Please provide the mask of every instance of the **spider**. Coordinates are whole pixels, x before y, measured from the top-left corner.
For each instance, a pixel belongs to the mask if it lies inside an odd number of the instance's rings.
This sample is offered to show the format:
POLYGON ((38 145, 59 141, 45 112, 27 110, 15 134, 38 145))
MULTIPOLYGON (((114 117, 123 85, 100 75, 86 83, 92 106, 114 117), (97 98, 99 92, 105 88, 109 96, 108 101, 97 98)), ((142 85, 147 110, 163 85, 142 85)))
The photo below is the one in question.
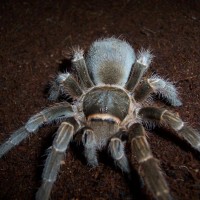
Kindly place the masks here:
POLYGON ((173 106, 179 106, 182 104, 178 96, 178 93, 174 85, 158 76, 154 76, 142 80, 143 75, 149 67, 153 57, 150 51, 142 49, 136 56, 133 48, 125 41, 113 37, 96 40, 91 46, 84 60, 84 50, 78 48, 73 51, 72 66, 77 70, 78 82, 71 73, 60 73, 54 81, 49 92, 49 100, 57 100, 61 93, 68 94, 72 97, 73 103, 64 102, 58 103, 41 111, 30 118, 25 125, 13 133, 8 140, 0 146, 0 158, 32 133, 37 131, 44 124, 59 120, 60 124, 46 160, 42 176, 42 184, 36 194, 36 200, 49 200, 51 191, 58 174, 60 166, 70 142, 73 140, 82 142, 84 149, 84 155, 89 165, 94 166, 98 165, 97 151, 107 148, 116 165, 124 172, 130 174, 130 165, 125 152, 125 146, 127 142, 130 142, 132 154, 134 154, 140 166, 139 174, 143 179, 148 189, 152 194, 155 199, 166 200, 171 198, 169 188, 157 161, 153 156, 148 142, 146 136, 144 125, 157 124, 167 125, 175 131, 179 137, 184 139, 194 148, 200 151, 200 137, 199 133, 182 121, 178 114, 172 112, 166 109, 161 109, 144 104, 153 93, 160 95, 166 99, 173 106))

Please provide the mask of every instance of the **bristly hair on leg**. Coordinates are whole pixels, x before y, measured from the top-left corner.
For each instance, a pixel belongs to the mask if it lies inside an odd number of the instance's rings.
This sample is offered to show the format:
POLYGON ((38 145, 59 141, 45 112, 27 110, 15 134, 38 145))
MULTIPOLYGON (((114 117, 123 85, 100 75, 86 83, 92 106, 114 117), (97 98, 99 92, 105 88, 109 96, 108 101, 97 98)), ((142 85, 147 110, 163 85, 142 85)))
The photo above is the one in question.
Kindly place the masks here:
POLYGON ((52 101, 56 101, 58 98, 60 94, 60 87, 58 83, 57 84, 56 80, 52 80, 54 81, 51 81, 50 86, 50 88, 48 92, 48 100, 52 101))
POLYGON ((146 49, 146 51, 143 47, 138 53, 137 58, 137 62, 145 66, 146 66, 147 69, 150 65, 150 64, 155 56, 153 55, 151 50, 150 49, 146 49))
POLYGON ((166 99, 171 105, 176 106, 181 106, 182 104, 182 103, 178 96, 178 92, 175 87, 173 83, 167 80, 165 80, 161 78, 157 75, 153 75, 148 81, 150 85, 154 91, 155 92, 161 97, 166 98, 166 99))
POLYGON ((71 53, 72 57, 72 61, 74 61, 75 63, 75 61, 83 59, 84 51, 81 47, 80 49, 80 46, 74 46, 73 48, 72 46, 71 53))
POLYGON ((78 46, 75 46, 69 47, 62 51, 62 53, 63 57, 70 60, 75 61, 82 59, 84 55, 84 51, 81 47, 77 45, 78 46))

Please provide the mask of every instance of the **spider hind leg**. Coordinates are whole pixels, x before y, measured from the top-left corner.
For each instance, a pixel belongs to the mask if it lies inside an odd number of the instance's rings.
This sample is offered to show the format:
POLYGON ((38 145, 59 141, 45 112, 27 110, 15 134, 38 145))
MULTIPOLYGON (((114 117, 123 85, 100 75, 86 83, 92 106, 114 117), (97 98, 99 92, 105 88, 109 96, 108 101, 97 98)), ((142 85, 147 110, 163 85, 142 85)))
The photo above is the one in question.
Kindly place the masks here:
POLYGON ((134 92, 135 89, 138 85, 142 77, 146 71, 148 69, 151 62, 153 58, 153 56, 149 50, 146 50, 142 49, 137 57, 136 61, 130 74, 129 80, 127 82, 125 86, 126 89, 132 92, 134 92))
POLYGON ((79 84, 73 77, 70 73, 60 73, 57 77, 52 83, 51 87, 49 91, 49 95, 48 99, 54 101, 52 100, 57 100, 60 94, 60 93, 67 94, 74 99, 76 99, 81 96, 83 92, 79 84))
POLYGON ((80 80, 80 83, 82 88, 87 90, 89 88, 93 87, 94 85, 89 75, 88 71, 83 54, 84 54, 83 50, 79 48, 75 48, 77 49, 74 49, 74 52, 72 62, 73 67, 76 69, 78 76, 80 80))

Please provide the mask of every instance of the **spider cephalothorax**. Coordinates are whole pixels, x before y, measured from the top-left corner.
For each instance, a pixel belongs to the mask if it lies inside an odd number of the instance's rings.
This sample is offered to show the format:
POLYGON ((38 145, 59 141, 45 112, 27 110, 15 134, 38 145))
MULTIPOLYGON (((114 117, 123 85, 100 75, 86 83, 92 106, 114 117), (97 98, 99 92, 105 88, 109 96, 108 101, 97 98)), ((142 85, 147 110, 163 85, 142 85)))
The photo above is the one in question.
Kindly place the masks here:
POLYGON ((114 38, 107 38, 95 41, 91 46, 85 60, 81 49, 74 50, 72 61, 72 65, 76 70, 78 77, 78 81, 69 73, 63 73, 58 75, 51 88, 49 98, 51 100, 57 100, 60 93, 69 94, 72 98, 74 103, 70 104, 67 102, 58 103, 51 107, 45 109, 30 118, 25 125, 13 133, 7 141, 0 146, 0 156, 2 156, 33 132, 37 131, 41 125, 60 119, 61 123, 56 134, 51 150, 46 161, 42 177, 42 185, 38 191, 36 197, 39 200, 45 200, 49 199, 52 187, 57 177, 61 162, 64 158, 67 147, 72 139, 83 143, 84 149, 84 154, 88 163, 92 166, 98 165, 97 151, 107 147, 117 166, 126 173, 130 173, 129 163, 124 150, 126 143, 122 141, 122 137, 130 141, 132 153, 135 155, 141 169, 139 173, 144 180, 148 188, 156 199, 166 200, 171 198, 168 186, 156 160, 153 156, 149 145, 147 141, 143 124, 155 122, 168 125, 177 132, 178 136, 183 138, 190 143, 192 147, 200 151, 200 135, 193 129, 185 124, 178 115, 167 110, 154 107, 146 106, 144 103, 153 92, 166 98, 171 105, 176 106, 180 106, 181 102, 178 97, 177 92, 173 84, 157 76, 153 76, 141 82, 141 78, 149 66, 153 57, 149 50, 141 50, 136 57, 133 49, 127 42, 114 38))

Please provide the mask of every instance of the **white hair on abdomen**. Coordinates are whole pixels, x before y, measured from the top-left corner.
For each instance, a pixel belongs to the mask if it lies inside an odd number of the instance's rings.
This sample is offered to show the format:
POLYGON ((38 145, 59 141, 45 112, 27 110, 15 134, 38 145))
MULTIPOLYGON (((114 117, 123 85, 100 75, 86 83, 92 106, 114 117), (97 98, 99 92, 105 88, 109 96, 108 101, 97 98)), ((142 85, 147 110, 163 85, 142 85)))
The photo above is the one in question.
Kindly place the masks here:
POLYGON ((115 84, 119 85, 124 86, 128 79, 132 66, 135 61, 135 54, 133 49, 130 44, 129 44, 125 41, 112 37, 111 38, 107 38, 98 40, 93 43, 90 48, 87 55, 86 60, 87 67, 91 76, 93 80, 96 85, 103 84, 115 84))

